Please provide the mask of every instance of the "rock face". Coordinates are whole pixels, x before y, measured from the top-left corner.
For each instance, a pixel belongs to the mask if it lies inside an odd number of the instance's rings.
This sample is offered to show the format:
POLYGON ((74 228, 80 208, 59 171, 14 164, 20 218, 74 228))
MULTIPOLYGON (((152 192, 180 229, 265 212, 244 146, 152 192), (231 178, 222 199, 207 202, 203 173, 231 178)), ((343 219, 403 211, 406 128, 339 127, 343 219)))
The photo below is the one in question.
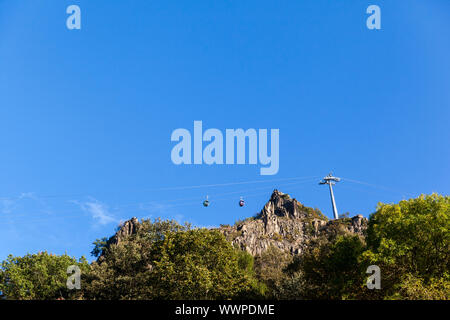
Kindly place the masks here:
POLYGON ((234 226, 223 226, 219 229, 233 245, 247 251, 254 256, 259 255, 272 246, 295 255, 301 253, 308 245, 310 241, 321 235, 334 232, 338 229, 345 232, 353 233, 362 235, 367 226, 367 219, 360 215, 351 218, 347 218, 329 221, 319 210, 306 207, 295 199, 290 198, 290 196, 281 192, 274 190, 273 194, 258 216, 248 219, 234 226))
POLYGON ((132 235, 136 233, 139 227, 139 220, 135 217, 133 217, 133 218, 124 222, 114 236, 111 237, 108 241, 108 245, 115 244, 119 244, 121 240, 122 239, 130 235, 132 235))
POLYGON ((109 238, 106 242, 105 248, 103 249, 98 257, 97 262, 99 262, 100 263, 104 261, 105 257, 105 249, 108 248, 113 245, 117 245, 125 238, 131 235, 136 234, 140 226, 140 224, 139 220, 135 217, 132 218, 122 223, 114 235, 109 238))

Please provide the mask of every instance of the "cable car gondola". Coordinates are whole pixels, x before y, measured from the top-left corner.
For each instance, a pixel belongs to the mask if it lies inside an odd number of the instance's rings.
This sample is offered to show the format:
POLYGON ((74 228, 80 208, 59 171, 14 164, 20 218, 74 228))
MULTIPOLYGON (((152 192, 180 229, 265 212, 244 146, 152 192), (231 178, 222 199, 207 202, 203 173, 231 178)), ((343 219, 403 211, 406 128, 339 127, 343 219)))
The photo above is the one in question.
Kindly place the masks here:
POLYGON ((210 203, 208 199, 208 196, 206 196, 206 200, 203 201, 203 205, 204 207, 208 207, 210 203))
POLYGON ((245 203, 242 197, 241 197, 239 202, 239 206, 242 207, 246 204, 245 203))

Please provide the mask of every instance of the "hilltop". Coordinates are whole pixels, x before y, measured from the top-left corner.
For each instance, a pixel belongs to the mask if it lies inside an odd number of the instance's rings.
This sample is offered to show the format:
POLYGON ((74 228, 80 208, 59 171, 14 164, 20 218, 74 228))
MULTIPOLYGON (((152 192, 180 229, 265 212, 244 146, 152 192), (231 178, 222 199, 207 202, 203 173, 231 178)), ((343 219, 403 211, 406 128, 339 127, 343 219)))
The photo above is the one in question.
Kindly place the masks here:
MULTIPOLYGON (((235 226, 223 225, 214 229, 223 233, 227 240, 237 247, 248 252, 254 256, 260 255, 269 248, 273 246, 293 255, 301 254, 313 240, 322 236, 329 237, 339 233, 351 233, 363 236, 364 231, 367 227, 367 219, 360 215, 349 218, 345 218, 334 220, 329 220, 317 209, 306 207, 297 200, 282 192, 274 190, 269 200, 258 215, 236 222, 235 226)), ((125 221, 115 234, 107 241, 107 245, 117 244, 127 236, 135 234, 140 226, 139 220, 133 216, 132 220, 125 221)))
POLYGON ((220 230, 232 244, 250 253, 255 256, 261 254, 271 246, 278 248, 293 255, 300 254, 310 244, 312 240, 322 236, 330 236, 338 232, 358 234, 362 236, 364 231, 367 227, 367 219, 360 215, 350 218, 346 218, 329 221, 319 210, 304 206, 299 201, 275 189, 270 199, 258 215, 237 223, 233 226, 222 226, 217 230, 220 230))
MULTIPOLYGON (((7 299, 104 299, 108 300, 131 299, 193 299, 332 299, 448 299, 450 290, 449 265, 450 196, 427 195, 393 204, 379 204, 369 221, 360 215, 330 221, 317 209, 310 208, 276 189, 260 212, 253 217, 237 222, 234 226, 224 225, 217 228, 191 228, 189 224, 181 225, 175 221, 156 219, 152 221, 133 218, 123 223, 112 237, 97 240, 92 254, 99 258, 90 264, 83 256, 78 260, 65 254, 60 256, 46 253, 28 254, 23 257, 10 256, 0 264, 0 290, 7 299), (78 266, 82 272, 80 291, 70 290, 67 286, 67 267, 78 266), (383 285, 375 290, 368 285, 367 273, 374 265, 382 271, 383 285)), ((375 271, 372 276, 379 277, 375 271)))

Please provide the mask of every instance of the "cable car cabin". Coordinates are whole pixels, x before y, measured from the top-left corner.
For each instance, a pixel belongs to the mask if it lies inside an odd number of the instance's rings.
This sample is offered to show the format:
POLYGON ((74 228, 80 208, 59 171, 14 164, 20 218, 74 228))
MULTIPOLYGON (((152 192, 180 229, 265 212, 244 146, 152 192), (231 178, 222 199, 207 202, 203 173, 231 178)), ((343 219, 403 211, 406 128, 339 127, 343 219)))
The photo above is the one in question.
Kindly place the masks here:
POLYGON ((245 204, 244 200, 242 199, 240 199, 239 204, 240 207, 243 207, 245 204))
POLYGON ((210 206, 208 205, 210 204, 208 200, 204 200, 203 202, 203 206, 206 207, 210 206))

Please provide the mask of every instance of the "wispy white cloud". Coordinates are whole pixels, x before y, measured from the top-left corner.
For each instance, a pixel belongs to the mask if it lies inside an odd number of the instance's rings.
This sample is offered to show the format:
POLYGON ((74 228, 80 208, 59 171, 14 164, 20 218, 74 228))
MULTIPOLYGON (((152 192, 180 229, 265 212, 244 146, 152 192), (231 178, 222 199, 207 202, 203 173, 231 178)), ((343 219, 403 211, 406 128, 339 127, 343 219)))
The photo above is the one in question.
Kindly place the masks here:
POLYGON ((1 200, 0 198, 0 212, 3 214, 9 214, 14 210, 15 206, 15 201, 11 199, 6 198, 2 198, 1 200))
POLYGON ((91 214, 92 218, 96 220, 100 225, 105 225, 111 223, 118 223, 119 220, 113 217, 109 210, 107 205, 91 197, 90 200, 85 202, 71 201, 71 202, 80 205, 81 209, 90 214, 91 214))
POLYGON ((20 194, 19 199, 28 199, 26 198, 34 200, 39 201, 38 197, 36 196, 34 192, 25 192, 20 194))
POLYGON ((12 197, 0 198, 0 213, 5 214, 10 214, 14 211, 19 208, 23 201, 29 199, 37 202, 42 205, 46 204, 40 199, 32 192, 25 192, 18 195, 20 196, 12 197))

